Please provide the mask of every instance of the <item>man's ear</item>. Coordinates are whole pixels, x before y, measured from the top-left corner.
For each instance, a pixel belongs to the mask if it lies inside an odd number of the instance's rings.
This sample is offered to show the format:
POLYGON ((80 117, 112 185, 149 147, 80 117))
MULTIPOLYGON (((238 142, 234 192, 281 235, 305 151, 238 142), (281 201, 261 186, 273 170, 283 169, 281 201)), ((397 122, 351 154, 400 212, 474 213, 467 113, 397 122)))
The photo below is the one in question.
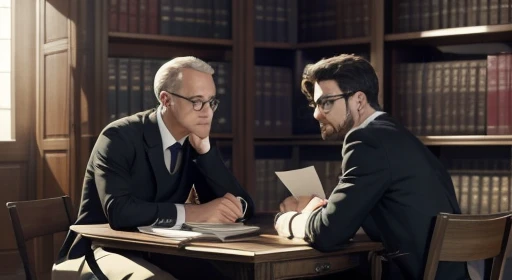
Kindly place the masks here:
POLYGON ((165 93, 165 91, 160 91, 159 95, 159 99, 160 103, 164 106, 166 106, 166 103, 167 97, 165 93))
POLYGON ((357 93, 356 91, 355 97, 357 104, 357 110, 359 111, 368 103, 367 100, 366 96, 363 91, 358 91, 357 93))
POLYGON ((367 103, 368 103, 367 98, 364 92, 360 91, 359 90, 356 94, 356 98, 359 104, 360 102, 363 105, 367 103))
POLYGON ((355 94, 355 96, 358 102, 361 102, 366 98, 364 93, 360 91, 357 91, 355 94))
POLYGON ((170 105, 174 105, 174 103, 170 97, 165 91, 161 91, 159 97, 159 99, 161 103, 164 107, 169 107, 170 105))

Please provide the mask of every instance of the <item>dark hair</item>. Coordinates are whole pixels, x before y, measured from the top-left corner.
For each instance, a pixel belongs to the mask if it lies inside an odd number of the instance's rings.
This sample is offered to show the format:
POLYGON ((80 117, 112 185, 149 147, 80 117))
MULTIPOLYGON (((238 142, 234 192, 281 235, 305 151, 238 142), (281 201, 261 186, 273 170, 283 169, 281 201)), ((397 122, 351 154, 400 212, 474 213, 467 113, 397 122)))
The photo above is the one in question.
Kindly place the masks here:
POLYGON ((355 92, 360 91, 364 93, 371 107, 380 111, 380 106, 378 103, 378 94, 379 90, 378 79, 374 69, 370 63, 362 57, 351 54, 341 54, 341 55, 321 60, 313 64, 309 64, 305 66, 301 86, 303 94, 305 95, 309 102, 313 102, 314 87, 314 83, 329 80, 335 80, 342 92, 355 92))

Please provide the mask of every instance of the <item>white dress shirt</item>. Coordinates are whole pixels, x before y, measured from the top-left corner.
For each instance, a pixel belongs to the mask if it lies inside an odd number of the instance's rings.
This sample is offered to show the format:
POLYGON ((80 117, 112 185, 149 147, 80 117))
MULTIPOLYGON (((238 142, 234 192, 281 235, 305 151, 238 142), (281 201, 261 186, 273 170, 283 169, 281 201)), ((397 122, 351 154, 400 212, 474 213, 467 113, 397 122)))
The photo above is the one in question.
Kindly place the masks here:
MULTIPOLYGON (((159 106, 156 113, 157 115, 157 121, 160 133, 162 139, 164 160, 166 166, 169 173, 170 173, 171 156, 171 152, 168 148, 172 145, 178 142, 183 145, 184 142, 188 136, 188 135, 177 141, 172 135, 165 125, 161 115, 162 108, 163 107, 159 106)), ((175 204, 177 211, 176 225, 171 228, 180 228, 185 221, 185 209, 183 204, 175 204)))

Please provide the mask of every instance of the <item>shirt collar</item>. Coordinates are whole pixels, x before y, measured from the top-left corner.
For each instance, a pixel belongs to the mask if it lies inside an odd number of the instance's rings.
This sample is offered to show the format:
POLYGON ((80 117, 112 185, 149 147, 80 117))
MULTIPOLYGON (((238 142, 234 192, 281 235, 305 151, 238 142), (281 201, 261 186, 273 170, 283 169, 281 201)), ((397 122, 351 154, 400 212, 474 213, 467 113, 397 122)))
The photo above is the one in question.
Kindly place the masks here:
POLYGON ((162 139, 163 149, 164 151, 169 147, 177 142, 179 142, 182 146, 187 136, 188 138, 188 135, 184 137, 178 141, 175 139, 167 128, 163 120, 161 115, 162 111, 162 107, 160 104, 157 109, 156 116, 157 114, 157 121, 160 133, 162 139))
POLYGON ((365 128, 368 124, 374 120, 379 116, 383 114, 385 114, 385 112, 381 111, 376 111, 371 115, 364 121, 358 126, 351 129, 349 131, 345 137, 345 138, 353 131, 358 129, 365 128))
POLYGON ((367 126, 368 124, 374 120, 379 116, 383 114, 385 114, 385 112, 381 111, 376 111, 371 115, 360 125, 356 128, 363 128, 367 126))

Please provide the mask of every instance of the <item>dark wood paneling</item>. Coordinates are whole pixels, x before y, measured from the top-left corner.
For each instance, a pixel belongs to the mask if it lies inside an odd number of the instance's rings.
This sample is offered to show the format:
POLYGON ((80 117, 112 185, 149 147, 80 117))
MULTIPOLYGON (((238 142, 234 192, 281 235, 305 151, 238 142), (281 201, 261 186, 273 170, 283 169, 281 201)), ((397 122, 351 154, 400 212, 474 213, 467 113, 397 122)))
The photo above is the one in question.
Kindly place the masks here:
MULTIPOLYGON (((73 197, 70 188, 73 184, 76 157, 74 150, 78 147, 75 142, 76 124, 74 123, 77 118, 74 114, 78 111, 75 103, 81 91, 75 88, 75 78, 81 73, 76 71, 77 33, 75 28, 77 19, 76 15, 77 1, 59 0, 40 0, 39 16, 40 20, 38 29, 40 33, 38 62, 40 66, 38 75, 39 79, 37 100, 39 105, 36 122, 38 127, 36 135, 39 153, 37 175, 37 199, 61 196, 67 194, 73 197)), ((36 273, 43 279, 50 279, 52 265, 55 260, 55 253, 62 244, 62 236, 55 240, 53 236, 47 236, 35 240, 35 263, 36 273)))
POLYGON ((232 130, 234 137, 232 152, 233 154, 233 172, 236 178, 241 182, 246 181, 245 172, 245 164, 246 160, 245 155, 246 151, 245 147, 246 143, 245 139, 243 135, 245 129, 244 106, 237 106, 240 104, 245 104, 245 100, 247 93, 245 90, 245 73, 246 66, 243 58, 247 56, 244 37, 246 36, 244 19, 245 13, 245 7, 249 4, 245 1, 232 1, 232 30, 234 45, 233 44, 232 83, 232 100, 231 109, 233 113, 232 122, 232 130))
POLYGON ((206 50, 203 45, 199 47, 194 45, 182 46, 175 46, 164 43, 147 44, 143 42, 125 42, 121 43, 116 41, 109 44, 109 56, 116 57, 129 57, 152 58, 171 59, 178 56, 187 56, 189 55, 198 57, 206 61, 212 60, 217 61, 231 61, 233 56, 230 48, 225 46, 210 46, 206 50))
MULTIPOLYGON (((24 164, 14 163, 0 163, 0 204, 3 205, 10 201, 16 201, 24 199, 26 196, 26 176, 27 170, 24 164)), ((11 223, 7 209, 4 206, 0 213, 0 224, 7 225, 3 231, 2 238, 0 238, 0 248, 6 250, 16 250, 17 247, 15 242, 14 233, 10 225, 11 223)))
MULTIPOLYGON (((243 119, 244 120, 242 133, 243 137, 243 156, 242 160, 244 169, 244 174, 245 186, 249 193, 253 198, 256 197, 255 174, 254 137, 254 130, 253 132, 255 106, 241 106, 238 112, 243 119)), ((242 58, 242 64, 246 65, 244 73, 244 81, 243 86, 245 94, 244 99, 240 100, 241 104, 251 104, 255 98, 256 80, 254 68, 255 64, 255 42, 253 32, 243 32, 243 37, 240 39, 245 42, 244 47, 244 55, 242 58)), ((245 30, 254 30, 254 0, 244 1, 244 11, 245 17, 243 22, 245 30)))
POLYGON ((22 262, 17 250, 4 250, 0 252, 0 280, 12 280, 17 279, 21 280, 25 278, 22 262), (9 275, 7 276, 1 276, 3 275, 9 275))
POLYGON ((60 52, 51 54, 45 57, 44 87, 44 138, 58 138, 62 137, 67 138, 69 133, 69 112, 70 114, 69 105, 69 70, 68 53, 66 50, 60 52))
POLYGON ((43 166, 44 173, 43 176, 43 197, 47 198, 61 196, 70 193, 69 182, 69 157, 66 151, 60 151, 58 152, 47 152, 44 157, 43 166))
POLYGON ((44 42, 46 43, 60 39, 68 38, 68 19, 67 21, 69 6, 70 1, 66 0, 52 0, 50 1, 44 1, 44 8, 45 9, 44 16, 44 23, 43 27, 45 39, 44 42))
POLYGON ((384 90, 383 86, 384 76, 384 1, 370 1, 371 15, 371 56, 371 62, 375 70, 379 80, 379 92, 378 101, 383 108, 384 104, 384 90))

